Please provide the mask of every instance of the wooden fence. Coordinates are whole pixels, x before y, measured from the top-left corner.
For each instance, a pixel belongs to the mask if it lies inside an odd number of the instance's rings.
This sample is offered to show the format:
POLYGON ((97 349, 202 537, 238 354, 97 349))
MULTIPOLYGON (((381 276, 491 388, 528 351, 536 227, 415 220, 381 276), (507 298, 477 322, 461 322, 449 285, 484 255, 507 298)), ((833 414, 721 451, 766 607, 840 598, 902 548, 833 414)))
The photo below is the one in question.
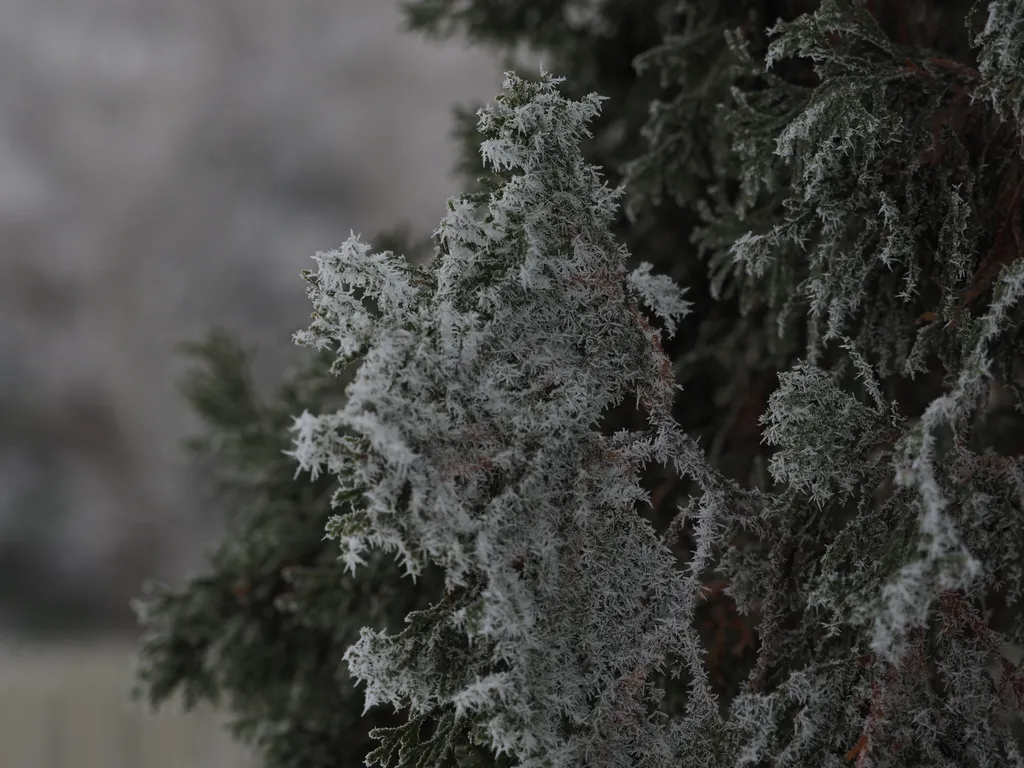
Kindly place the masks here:
POLYGON ((132 702, 129 693, 133 680, 134 649, 130 644, 112 643, 99 645, 38 648, 0 648, 0 764, 5 768, 254 768, 256 763, 243 747, 235 743, 223 728, 224 718, 206 707, 185 715, 179 702, 170 702, 153 713, 145 701, 132 702))

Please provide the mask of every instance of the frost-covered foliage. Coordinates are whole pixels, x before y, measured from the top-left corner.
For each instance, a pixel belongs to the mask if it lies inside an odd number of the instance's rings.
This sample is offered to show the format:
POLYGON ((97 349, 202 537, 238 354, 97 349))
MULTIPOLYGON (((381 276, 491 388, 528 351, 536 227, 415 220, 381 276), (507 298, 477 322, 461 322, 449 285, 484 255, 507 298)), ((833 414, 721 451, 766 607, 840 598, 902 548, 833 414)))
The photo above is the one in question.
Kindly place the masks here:
POLYGON ((988 97, 994 109, 1003 117, 1019 126, 1024 123, 1024 80, 1021 76, 1022 63, 1024 59, 1024 2, 1003 0, 990 3, 984 28, 973 43, 981 49, 978 56, 978 71, 984 79, 980 88, 981 93, 988 97))
POLYGON ((333 371, 352 376, 342 407, 296 418, 293 457, 320 482, 341 481, 327 533, 347 570, 345 589, 379 576, 380 556, 391 552, 418 585, 440 567, 443 596, 413 611, 401 633, 368 626, 345 656, 369 703, 395 705, 397 726, 378 730, 370 763, 403 767, 505 765, 893 768, 1022 766, 1024 679, 1013 654, 1024 645, 1024 234, 1021 3, 920 0, 736 0, 731 2, 420 0, 419 23, 490 39, 507 26, 509 39, 564 49, 589 84, 601 59, 580 42, 611 33, 613 19, 644 15, 663 25, 664 41, 636 60, 644 85, 608 78, 630 104, 661 78, 643 133, 648 149, 626 158, 637 114, 611 115, 586 151, 587 126, 601 122, 599 96, 564 95, 553 78, 508 78, 506 93, 477 116, 487 174, 473 193, 454 200, 435 237, 435 261, 422 267, 353 237, 307 275, 316 316, 299 340, 334 354, 333 371), (629 226, 586 152, 626 161, 629 226), (676 336, 664 344, 637 302, 676 336), (687 302, 670 276, 687 275, 687 302))
MULTIPOLYGON (((953 39, 949 22, 973 18, 964 5, 917 2, 896 10, 858 0, 824 0, 769 26, 767 46, 739 24, 716 31, 733 67, 716 72, 723 95, 715 124, 731 141, 730 153, 715 166, 718 183, 701 196, 665 182, 679 204, 702 210, 706 225, 694 235, 708 255, 716 295, 739 295, 742 310, 782 337, 804 336, 805 357, 788 362, 761 418, 764 440, 775 449, 769 463, 776 533, 753 549, 747 540, 725 545, 719 566, 739 607, 758 608, 759 656, 750 691, 736 696, 730 712, 754 734, 740 762, 771 765, 970 766, 1022 764, 1017 740, 1024 679, 1005 653, 1024 642, 1019 606, 1024 540, 1022 440, 997 439, 1000 422, 1020 424, 998 401, 1020 409, 1023 221, 1020 91, 1024 68, 1020 2, 989 2, 983 30, 953 39), (997 685, 985 667, 1001 668, 997 685)), ((651 153, 633 168, 634 193, 644 195, 648 169, 674 160, 673 143, 701 128, 668 104, 652 111, 651 153)), ((686 40, 715 31, 694 2, 687 32, 656 54, 666 80, 693 94, 686 40)))
MULTIPOLYGON (((985 519, 1020 516, 1019 461, 967 446, 991 386, 992 346, 1019 334, 1022 272, 1016 257, 1021 208, 1004 198, 1021 162, 1016 127, 995 97, 997 77, 893 42, 865 3, 825 0, 817 8, 771 27, 761 73, 741 30, 719 29, 731 62, 717 77, 735 82, 719 118, 731 146, 711 145, 709 174, 723 182, 700 200, 684 185, 673 194, 702 212, 715 292, 737 291, 744 313, 759 312, 782 337, 805 319, 806 360, 791 360, 762 416, 774 493, 743 492, 722 480, 672 425, 669 368, 645 385, 638 372, 652 369, 621 306, 617 323, 606 286, 588 298, 578 262, 625 258, 606 233, 613 196, 598 193, 575 150, 586 104, 561 103, 551 84, 509 80, 510 93, 480 116, 484 161, 505 175, 492 191, 457 200, 439 231, 436 271, 417 271, 353 239, 338 253, 322 255, 311 293, 318 315, 303 341, 366 356, 342 412, 298 419, 296 455, 307 468, 338 474, 353 510, 332 525, 353 569, 368 545, 397 551, 411 574, 430 561, 444 565, 456 605, 434 608, 398 637, 368 632, 347 656, 370 701, 409 705, 415 715, 474 717, 481 739, 529 764, 659 764, 684 759, 707 765, 822 765, 1004 764, 1021 756, 1002 719, 1019 707, 1012 664, 986 695, 984 663, 1021 633, 995 635, 976 611, 998 592, 1010 604, 1019 596, 1019 534, 985 525, 985 519), (759 656, 746 691, 736 693, 721 720, 694 637, 692 595, 715 559, 740 613, 758 612, 759 656), (638 530, 615 536, 615 526, 643 497, 633 472, 654 457, 697 480, 693 501, 671 530, 690 527, 694 549, 680 580, 663 543, 643 545, 638 530), (607 465, 593 497, 567 492, 589 474, 600 415, 631 389, 650 415, 651 444, 628 458, 626 476, 607 465), (611 693, 633 674, 644 681, 674 651, 690 673, 686 716, 651 722, 657 692, 642 706, 611 693), (897 402, 898 383, 930 374, 937 362, 945 377, 929 398, 897 402), (811 62, 795 83, 774 72, 787 58, 811 62), (574 515, 571 530, 558 526, 576 506, 607 511, 604 523, 574 515), (345 286, 362 287, 377 303, 379 314, 368 313, 345 286), (650 619, 672 617, 648 636, 630 604, 650 619), (994 462, 985 479, 1001 491, 982 493, 971 481, 994 462), (578 569, 583 548, 591 555, 599 577, 578 569), (603 595, 597 605, 574 595, 577 587, 603 595), (362 440, 338 442, 340 426, 362 434, 362 440), (974 519, 978 505, 1002 509, 974 519)), ((647 266, 627 280, 620 265, 619 286, 671 298, 667 284, 652 282, 647 266)), ((675 144, 662 141, 633 170, 637 184, 652 183, 649 170, 675 144)), ((685 35, 654 57, 673 76, 671 50, 694 38, 685 35)), ((680 113, 654 110, 648 138, 667 135, 657 121, 680 113)), ((678 299, 660 312, 669 319, 683 308, 678 299)), ((691 142, 706 129, 688 121, 691 142)), ((989 17, 1010 11, 993 2, 989 17)))
MULTIPOLYGON (((624 250, 607 231, 619 191, 608 188, 580 155, 579 144, 601 101, 595 94, 577 102, 564 99, 550 75, 533 84, 508 74, 503 95, 480 112, 481 154, 505 180, 492 194, 453 199, 437 233, 437 259, 422 269, 389 252, 375 254, 355 236, 336 251, 316 256, 319 271, 307 275, 316 319, 298 341, 339 351, 339 364, 363 355, 341 411, 296 419, 296 455, 302 467, 341 478, 337 502, 352 506, 328 526, 353 570, 370 547, 394 551, 413 577, 430 561, 445 567, 446 600, 410 617, 410 628, 398 635, 367 630, 346 656, 353 674, 367 684, 367 703, 389 702, 441 724, 422 748, 437 760, 458 724, 469 719, 476 738, 530 766, 675 765, 680 733, 657 716, 663 693, 651 682, 673 652, 682 654, 700 680, 700 651, 688 618, 699 583, 675 569, 671 553, 633 507, 646 496, 637 479, 644 465, 655 459, 696 475, 710 490, 704 515, 712 516, 718 487, 696 449, 670 419, 675 385, 656 332, 635 306, 639 298, 671 327, 688 309, 679 289, 644 266, 629 275, 624 250), (630 394, 649 415, 649 429, 604 436, 598 427, 603 412, 630 394), (352 429, 357 438, 339 438, 339 428, 352 429)), ((706 687, 693 726, 717 715, 706 687)), ((395 740, 385 734, 385 745, 372 759, 386 760, 395 740)), ((400 733, 415 742, 415 730, 400 733)))

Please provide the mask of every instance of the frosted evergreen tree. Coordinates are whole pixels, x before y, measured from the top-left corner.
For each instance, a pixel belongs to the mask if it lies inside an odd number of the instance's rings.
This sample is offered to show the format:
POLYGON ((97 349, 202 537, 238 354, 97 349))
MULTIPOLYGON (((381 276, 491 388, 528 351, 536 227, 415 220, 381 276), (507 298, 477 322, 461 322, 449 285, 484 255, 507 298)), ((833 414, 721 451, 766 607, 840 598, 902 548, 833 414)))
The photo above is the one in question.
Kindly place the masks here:
MULTIPOLYGON (((1021 592, 1024 533, 1022 183, 1024 3, 849 0, 706 3, 649 3, 666 36, 635 64, 662 79, 642 134, 650 146, 625 167, 629 225, 616 213, 617 198, 580 149, 601 97, 561 95, 553 78, 509 79, 505 95, 480 113, 477 135, 489 171, 474 192, 454 201, 435 238, 435 260, 421 267, 353 237, 308 276, 316 317, 299 339, 336 358, 332 370, 351 378, 342 405, 298 417, 293 455, 318 484, 339 481, 325 556, 320 606, 381 575, 382 554, 394 555, 417 593, 404 629, 396 591, 344 656, 373 714, 392 704, 398 724, 376 730, 371 763, 402 766, 581 765, 948 767, 1024 765, 1020 750, 1024 679, 1013 652, 1024 645, 1021 592), (672 217, 693 224, 693 249, 646 236, 672 217), (712 410, 700 448, 679 417, 712 410), (666 346, 636 304, 645 304, 675 338, 666 346), (654 263, 637 265, 618 237, 628 225, 636 254, 654 263), (687 275, 689 305, 668 275, 687 275), (707 259, 707 282, 695 278, 697 254, 707 259)), ((621 2, 531 4, 434 0, 420 3, 420 22, 487 37, 502 24, 542 38, 540 20, 594 37, 625 12, 621 2)), ((350 617, 337 616, 331 650, 353 636, 350 617)), ((269 766, 320 765, 298 749, 292 762, 279 750, 269 766)), ((308 592, 289 604, 297 618, 312 597, 308 592)), ((318 722, 331 714, 309 702, 318 722)))

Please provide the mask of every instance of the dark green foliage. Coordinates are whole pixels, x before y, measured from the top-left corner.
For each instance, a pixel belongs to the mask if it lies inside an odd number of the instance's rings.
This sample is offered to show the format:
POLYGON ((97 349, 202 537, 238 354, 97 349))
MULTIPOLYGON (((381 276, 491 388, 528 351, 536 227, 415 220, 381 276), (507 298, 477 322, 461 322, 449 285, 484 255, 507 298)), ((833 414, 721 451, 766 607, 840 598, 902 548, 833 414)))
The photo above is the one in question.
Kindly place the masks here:
POLYGON ((186 347, 198 364, 182 389, 206 423, 208 432, 191 446, 217 470, 231 517, 226 536, 210 557, 209 573, 192 579, 180 590, 150 587, 139 607, 147 626, 141 653, 140 690, 156 706, 180 689, 189 707, 202 700, 219 703, 233 714, 233 732, 258 746, 267 767, 326 768, 360 765, 371 744, 367 730, 402 722, 396 715, 378 709, 361 718, 363 693, 356 691, 340 659, 364 626, 399 626, 406 613, 424 605, 439 586, 434 572, 415 585, 401 579, 398 567, 378 556, 371 571, 352 578, 337 561, 336 547, 323 540, 333 483, 326 479, 296 481, 294 462, 283 453, 293 414, 308 406, 325 407, 336 401, 336 379, 328 373, 329 364, 321 355, 290 376, 271 403, 259 402, 249 381, 246 352, 223 333, 213 333, 206 341, 186 347))

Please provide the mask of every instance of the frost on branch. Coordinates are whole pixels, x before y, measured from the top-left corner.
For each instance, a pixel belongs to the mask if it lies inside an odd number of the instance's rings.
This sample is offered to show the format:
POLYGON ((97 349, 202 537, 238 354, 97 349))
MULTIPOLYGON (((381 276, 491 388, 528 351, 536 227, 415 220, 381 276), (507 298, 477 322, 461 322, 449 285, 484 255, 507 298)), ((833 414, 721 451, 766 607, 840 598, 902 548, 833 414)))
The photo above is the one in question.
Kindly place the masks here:
MULTIPOLYGON (((974 45, 980 48, 978 69, 985 79, 983 90, 997 112, 1018 126, 1024 125, 1024 38, 1024 2, 1020 0, 1003 0, 988 3, 988 13, 983 30, 974 41, 974 45)), ((1024 137, 1024 130, 1018 128, 1018 134, 1024 137)))
POLYGON ((419 270, 392 253, 375 254, 354 236, 339 251, 316 256, 320 271, 307 277, 316 317, 299 342, 336 349, 342 362, 363 355, 341 412, 297 421, 296 458, 310 471, 322 467, 339 477, 351 508, 329 525, 351 569, 371 547, 394 551, 413 577, 430 561, 445 568, 447 595, 441 603, 409 617, 409 628, 397 635, 367 630, 346 655, 353 675, 367 685, 366 702, 410 707, 411 723, 430 715, 438 727, 422 745, 417 726, 385 733, 371 760, 388 765, 396 749, 403 766, 439 753, 458 730, 527 766, 676 766, 681 753, 698 749, 694 736, 724 738, 724 730, 702 669, 699 642, 688 617, 717 532, 711 521, 726 505, 726 497, 694 444, 677 429, 670 412, 676 386, 659 335, 634 303, 640 297, 671 331, 688 310, 680 289, 645 265, 627 274, 626 252, 609 230, 619 196, 582 157, 579 146, 602 100, 594 93, 577 102, 561 97, 551 76, 531 84, 509 73, 503 94, 479 113, 483 160, 501 175, 493 193, 453 199, 436 235, 436 260, 419 270), (701 546, 687 574, 677 569, 670 551, 633 507, 645 498, 638 472, 653 459, 690 473, 706 492, 701 502, 701 546), (664 723, 656 675, 674 670, 668 654, 681 657, 694 678, 688 728, 664 723), (649 416, 650 429, 606 436, 597 428, 604 410, 634 396, 649 416))

